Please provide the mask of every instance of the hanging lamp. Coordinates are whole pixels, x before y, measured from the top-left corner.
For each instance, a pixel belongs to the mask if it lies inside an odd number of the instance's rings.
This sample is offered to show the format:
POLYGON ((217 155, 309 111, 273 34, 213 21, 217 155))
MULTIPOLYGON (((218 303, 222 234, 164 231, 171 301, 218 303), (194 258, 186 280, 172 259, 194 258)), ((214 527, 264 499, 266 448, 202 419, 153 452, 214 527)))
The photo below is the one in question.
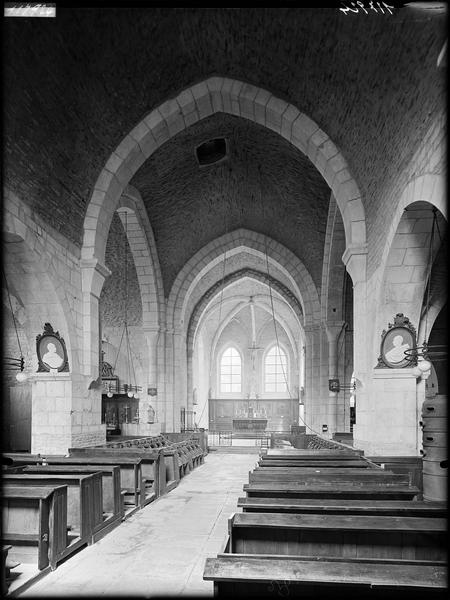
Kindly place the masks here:
MULTIPOLYGON (((139 398, 139 394, 142 390, 142 387, 136 384, 136 379, 132 356, 128 325, 128 242, 128 227, 127 212, 119 213, 124 215, 125 223, 125 228, 124 247, 123 251, 124 257, 124 274, 123 278, 124 286, 124 298, 125 296, 123 323, 123 328, 115 362, 112 370, 115 371, 116 366, 124 340, 125 340, 126 368, 126 381, 128 382, 119 385, 119 393, 126 393, 129 398, 139 398)), ((111 397, 109 394, 111 390, 109 390, 106 396, 111 397)))
POLYGON ((8 370, 20 370, 15 376, 17 381, 21 383, 27 380, 28 378, 27 374, 24 371, 24 367, 25 363, 17 328, 16 320, 13 309, 5 272, 2 268, 8 299, 8 301, 13 320, 13 323, 17 341, 20 357, 3 356, 3 361, 4 367, 8 370))
POLYGON ((433 249, 436 230, 441 244, 442 240, 437 219, 437 207, 432 208, 433 218, 428 251, 427 280, 425 299, 425 313, 424 340, 422 345, 409 348, 404 352, 405 356, 411 359, 415 358, 419 360, 414 370, 414 374, 419 377, 427 373, 431 370, 432 362, 445 360, 447 356, 447 346, 442 344, 435 344, 431 345, 427 343, 428 333, 428 317, 430 305, 431 279, 431 272, 434 260, 433 249))

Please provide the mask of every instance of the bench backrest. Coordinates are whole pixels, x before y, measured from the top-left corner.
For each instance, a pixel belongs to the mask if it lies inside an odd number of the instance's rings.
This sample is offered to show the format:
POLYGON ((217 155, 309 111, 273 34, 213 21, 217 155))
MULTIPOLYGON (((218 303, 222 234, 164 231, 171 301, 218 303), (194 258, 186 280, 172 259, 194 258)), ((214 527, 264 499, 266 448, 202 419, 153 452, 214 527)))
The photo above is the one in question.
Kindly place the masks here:
POLYGON ((229 521, 230 549, 231 553, 319 556, 344 556, 354 558, 380 558, 424 560, 446 560, 446 542, 447 520, 442 518, 345 515, 258 513, 236 513, 229 521))
POLYGON ((53 465, 37 466, 31 465, 24 467, 23 474, 56 474, 60 473, 73 474, 89 475, 93 473, 100 473, 102 477, 102 485, 103 509, 107 512, 111 512, 114 514, 119 514, 121 509, 120 490, 120 467, 113 465, 104 465, 94 466, 65 464, 51 464, 53 465))
POLYGON ((53 565, 67 546, 67 486, 34 486, 17 484, 13 485, 7 484, 2 486, 1 494, 2 512, 2 538, 14 544, 31 543, 37 544, 37 566, 40 571, 49 565, 50 561, 53 565))
POLYGON ((294 482, 307 485, 316 484, 324 484, 332 485, 346 482, 353 485, 361 485, 368 483, 375 485, 409 485, 410 479, 409 474, 398 474, 374 471, 361 473, 338 473, 334 474, 314 472, 289 472, 291 471, 278 472, 278 470, 268 472, 266 469, 261 469, 249 473, 249 482, 262 482, 266 481, 281 482, 294 482))
POLYGON ((257 483, 244 484, 243 488, 248 497, 269 497, 310 498, 364 499, 375 499, 382 500, 393 499, 412 500, 421 492, 416 486, 376 484, 333 483, 333 485, 325 484, 317 484, 301 485, 291 482, 257 482, 257 483))
POLYGON ((67 486, 67 521, 74 531, 78 531, 83 539, 91 534, 95 526, 102 522, 102 486, 101 473, 93 473, 88 475, 60 473, 62 474, 28 474, 4 475, 4 481, 10 484, 27 486, 52 487, 63 485, 67 486))
POLYGON ((310 512, 320 514, 371 514, 375 515, 443 517, 447 516, 447 504, 440 502, 374 500, 346 500, 330 498, 315 499, 299 498, 256 498, 239 497, 236 505, 243 508, 244 512, 250 511, 255 512, 269 512, 306 513, 310 512))

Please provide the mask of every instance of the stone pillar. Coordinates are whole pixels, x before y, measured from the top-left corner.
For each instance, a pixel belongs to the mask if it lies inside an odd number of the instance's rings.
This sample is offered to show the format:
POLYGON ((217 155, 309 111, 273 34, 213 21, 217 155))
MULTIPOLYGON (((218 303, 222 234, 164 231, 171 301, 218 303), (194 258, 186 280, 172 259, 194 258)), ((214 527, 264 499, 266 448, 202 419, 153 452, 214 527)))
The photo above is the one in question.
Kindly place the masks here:
MULTIPOLYGON (((175 426, 175 414, 174 409, 175 399, 175 379, 174 356, 174 329, 166 329, 165 334, 165 402, 166 432, 172 432, 176 431, 175 426)), ((179 414, 177 422, 179 424, 179 414)))
POLYGON ((370 357, 367 350, 371 346, 367 338, 367 293, 366 270, 367 245, 348 247, 344 253, 342 259, 352 280, 353 286, 353 327, 354 335, 353 354, 354 358, 353 365, 356 384, 356 422, 353 428, 354 448, 365 449, 364 437, 366 430, 371 428, 372 408, 368 394, 368 388, 370 384, 370 374, 374 365, 369 365, 370 357))
POLYGON ((391 369, 373 369, 371 391, 371 405, 365 409, 366 418, 363 423, 359 425, 358 432, 363 444, 358 443, 357 447, 365 450, 367 455, 373 454, 380 455, 419 455, 421 444, 421 435, 419 426, 420 416, 420 411, 424 398, 424 389, 418 399, 418 388, 413 368, 391 369))
POLYGON ((83 310, 83 371, 86 376, 96 379, 99 377, 99 354, 100 350, 99 335, 99 300, 102 288, 105 280, 111 273, 107 267, 101 264, 95 257, 91 259, 82 259, 80 262, 82 278, 83 310))
POLYGON ((72 373, 61 372, 53 374, 49 373, 35 373, 30 379, 32 386, 32 435, 31 452, 45 454, 66 454, 70 447, 89 446, 104 443, 106 439, 106 425, 101 423, 101 392, 97 390, 88 390, 88 382, 86 377, 72 373))
POLYGON ((304 406, 304 419, 307 426, 307 433, 320 432, 325 408, 321 406, 320 395, 320 364, 321 354, 320 350, 321 344, 321 331, 319 323, 305 326, 305 383, 304 406), (310 427, 314 431, 308 431, 310 427))
MULTIPOLYGON (((338 379, 338 342, 345 322, 341 321, 333 323, 326 323, 326 331, 328 342, 328 379, 338 379)), ((330 438, 337 431, 344 431, 344 412, 342 403, 340 400, 342 392, 340 393, 328 391, 329 406, 328 417, 328 433, 330 438)))
MULTIPOLYGON (((186 368, 186 338, 179 329, 175 329, 173 333, 173 367, 172 371, 173 391, 173 431, 179 432, 181 425, 181 408, 183 407, 188 411, 187 402, 187 391, 186 368)), ((185 426, 189 425, 187 414, 186 416, 185 426)))
POLYGON ((61 373, 56 374, 44 373, 37 373, 28 378, 32 385, 32 409, 31 422, 32 426, 31 437, 31 453, 56 454, 66 454, 72 442, 72 388, 71 373, 61 373))
POLYGON ((101 422, 101 386, 100 359, 99 310, 99 298, 105 279, 111 272, 94 258, 81 260, 83 312, 83 340, 81 372, 73 372, 73 360, 69 353, 69 372, 45 373, 36 373, 30 378, 32 385, 32 453, 55 454, 66 454, 70 447, 93 445, 103 443, 106 437, 106 427, 101 422))
POLYGON ((140 431, 144 432, 144 428, 149 433, 159 433, 161 430, 161 417, 160 392, 158 378, 158 344, 160 333, 159 327, 144 327, 143 330, 147 343, 148 351, 147 374, 147 383, 143 390, 139 404, 140 426, 140 431), (148 415, 150 404, 155 412, 155 422, 152 424, 148 423, 148 415), (149 395, 149 389, 156 390, 156 395, 149 395))

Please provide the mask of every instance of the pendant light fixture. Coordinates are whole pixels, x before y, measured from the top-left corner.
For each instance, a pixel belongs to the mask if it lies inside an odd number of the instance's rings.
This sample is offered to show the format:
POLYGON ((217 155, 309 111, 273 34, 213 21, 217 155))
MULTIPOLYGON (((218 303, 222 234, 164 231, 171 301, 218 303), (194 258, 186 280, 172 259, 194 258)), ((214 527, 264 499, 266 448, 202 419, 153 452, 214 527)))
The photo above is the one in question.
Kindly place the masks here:
POLYGON ((433 206, 433 218, 429 242, 428 254, 427 277, 427 281, 425 295, 425 301, 424 314, 425 318, 424 327, 424 340, 421 346, 416 346, 405 350, 404 354, 409 358, 417 358, 418 362, 414 370, 414 374, 418 377, 429 372, 432 365, 431 361, 435 362, 445 360, 447 356, 447 345, 431 345, 427 343, 428 335, 428 319, 430 304, 431 282, 431 273, 434 260, 435 257, 433 253, 435 242, 436 231, 441 245, 442 240, 437 219, 437 209, 433 206))
MULTIPOLYGON (((123 276, 124 292, 124 305, 123 328, 118 349, 115 363, 113 369, 115 371, 117 363, 123 343, 125 342, 126 368, 126 383, 119 384, 119 393, 126 393, 128 397, 138 399, 143 387, 136 385, 136 377, 133 362, 131 346, 128 325, 128 236, 128 216, 126 211, 118 214, 123 215, 125 223, 124 226, 125 231, 123 255, 124 255, 124 272, 123 276)), ((106 395, 110 398, 109 394, 106 395)))
POLYGON ((24 358, 22 350, 18 333, 16 321, 12 305, 11 299, 7 282, 6 275, 3 269, 2 269, 8 300, 9 305, 11 313, 20 356, 19 358, 15 357, 7 356, 4 357, 3 360, 4 367, 8 370, 19 370, 15 377, 18 382, 21 383, 27 380, 28 376, 24 371, 24 358))

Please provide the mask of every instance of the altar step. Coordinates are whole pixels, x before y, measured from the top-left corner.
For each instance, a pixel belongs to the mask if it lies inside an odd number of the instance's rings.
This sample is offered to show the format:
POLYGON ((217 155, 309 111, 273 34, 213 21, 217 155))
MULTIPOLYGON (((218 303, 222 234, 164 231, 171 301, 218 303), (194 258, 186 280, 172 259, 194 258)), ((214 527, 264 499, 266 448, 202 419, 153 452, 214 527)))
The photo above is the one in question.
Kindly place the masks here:
POLYGON ((259 446, 231 446, 209 446, 209 452, 227 453, 240 454, 259 454, 261 447, 259 446))

